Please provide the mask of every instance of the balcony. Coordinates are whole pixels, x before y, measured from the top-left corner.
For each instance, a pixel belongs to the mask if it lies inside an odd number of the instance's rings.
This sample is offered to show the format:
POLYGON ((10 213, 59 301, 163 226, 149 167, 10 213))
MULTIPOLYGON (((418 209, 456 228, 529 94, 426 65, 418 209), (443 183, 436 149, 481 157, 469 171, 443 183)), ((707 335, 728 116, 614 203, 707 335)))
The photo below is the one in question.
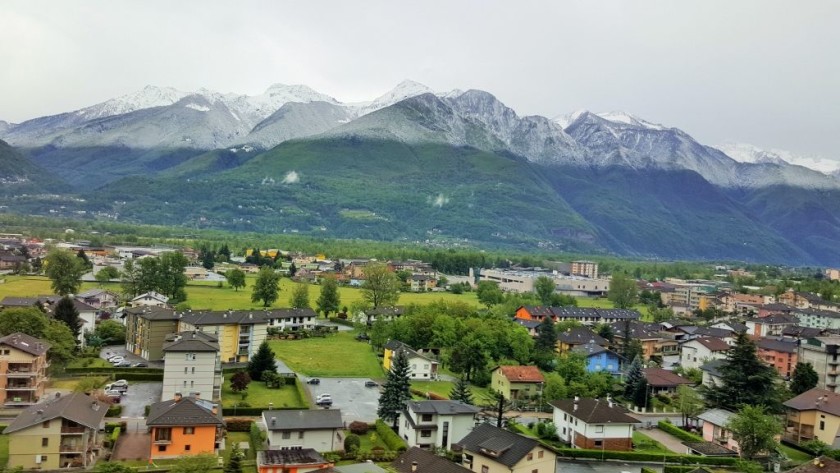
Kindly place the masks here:
POLYGON ((6 406, 27 406, 36 404, 37 400, 32 397, 28 396, 24 397, 17 397, 11 396, 7 397, 3 404, 6 406))
POLYGON ((61 430, 61 435, 80 435, 86 433, 86 427, 82 426, 74 426, 62 425, 61 430))
POLYGON ((60 445, 60 453, 84 453, 85 449, 84 444, 78 443, 80 444, 64 444, 60 445))

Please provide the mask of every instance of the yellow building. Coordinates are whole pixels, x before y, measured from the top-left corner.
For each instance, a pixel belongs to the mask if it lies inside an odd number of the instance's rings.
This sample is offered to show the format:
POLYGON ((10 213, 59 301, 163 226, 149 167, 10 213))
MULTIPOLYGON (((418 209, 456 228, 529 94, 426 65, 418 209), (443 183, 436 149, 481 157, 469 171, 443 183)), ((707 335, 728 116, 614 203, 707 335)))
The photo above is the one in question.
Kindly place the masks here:
POLYGON ((840 394, 820 388, 814 388, 785 402, 786 416, 784 439, 797 444, 815 439, 824 442, 834 449, 840 447, 840 394))
POLYGON ((188 311, 178 315, 178 332, 198 331, 214 335, 218 340, 220 351, 220 358, 223 363, 232 362, 246 362, 257 350, 262 342, 266 340, 268 326, 276 317, 272 317, 275 311, 267 310, 234 310, 229 311, 188 311))
POLYGON ((491 379, 491 387, 497 392, 501 394, 508 400, 524 400, 537 398, 541 395, 544 382, 544 378, 542 374, 536 366, 499 366, 492 372, 491 379))

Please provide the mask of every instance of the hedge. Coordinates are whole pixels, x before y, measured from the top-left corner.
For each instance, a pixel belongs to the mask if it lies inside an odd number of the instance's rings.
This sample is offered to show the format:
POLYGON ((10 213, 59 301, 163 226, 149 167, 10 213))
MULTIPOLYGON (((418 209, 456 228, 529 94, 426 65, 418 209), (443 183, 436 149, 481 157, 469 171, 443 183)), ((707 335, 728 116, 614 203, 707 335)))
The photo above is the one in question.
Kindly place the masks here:
POLYGON ((138 372, 134 373, 129 373, 121 374, 115 377, 120 379, 124 379, 128 381, 163 381, 163 371, 155 373, 142 373, 138 372))
POLYGON ((304 408, 309 408, 309 396, 308 392, 301 381, 297 378, 293 378, 295 379, 295 387, 302 403, 304 408))
POLYGON ((106 417, 119 417, 122 411, 122 406, 117 404, 114 404, 109 407, 106 413, 106 417))
POLYGON ((663 473, 686 473, 692 471, 696 469, 696 467, 692 466, 665 465, 663 469, 663 473))
POLYGON ((390 426, 386 425, 381 419, 377 419, 375 426, 376 431, 379 437, 391 451, 405 451, 407 448, 406 444, 402 438, 392 430, 390 426))
POLYGON ((428 392, 413 388, 411 388, 410 391, 413 394, 420 397, 427 398, 433 400, 448 400, 448 398, 437 394, 436 393, 428 392))
POLYGON ((705 440, 703 438, 697 435, 687 432, 679 427, 672 424, 663 420, 658 422, 658 428, 663 431, 672 435, 683 441, 690 442, 702 442, 705 440))
POLYGON ((79 367, 77 368, 65 368, 63 372, 70 374, 113 374, 118 380, 122 376, 116 376, 128 373, 156 373, 163 374, 163 369, 159 368, 125 368, 103 367, 79 367))
POLYGON ((251 426, 255 422, 251 419, 245 418, 226 418, 225 421, 225 426, 227 431, 232 432, 250 432, 251 426))
POLYGON ((252 423, 250 427, 250 435, 251 449, 255 452, 263 450, 264 446, 263 441, 262 432, 257 424, 258 423, 252 423))
POLYGON ((642 467, 641 469, 641 473, 655 473, 657 472, 653 469, 648 467, 642 467))
POLYGON ((708 457, 704 456, 648 452, 606 451, 592 449, 558 448, 553 449, 561 456, 573 458, 612 459, 634 461, 657 462, 666 462, 690 465, 691 464, 714 465, 734 465, 739 458, 733 457, 708 457))
POLYGON ((107 422, 105 425, 105 431, 106 433, 110 433, 114 431, 116 429, 121 427, 121 423, 119 422, 107 422))

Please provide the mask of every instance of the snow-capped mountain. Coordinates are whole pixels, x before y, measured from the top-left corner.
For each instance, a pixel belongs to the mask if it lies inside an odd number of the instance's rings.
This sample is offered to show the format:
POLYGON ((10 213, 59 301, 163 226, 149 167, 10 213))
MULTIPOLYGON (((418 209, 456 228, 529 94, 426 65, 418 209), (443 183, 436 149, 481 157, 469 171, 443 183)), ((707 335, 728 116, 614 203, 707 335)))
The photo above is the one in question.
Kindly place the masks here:
POLYGON ((744 163, 762 163, 789 164, 803 167, 830 175, 834 173, 840 172, 840 160, 836 160, 814 155, 799 155, 788 151, 775 149, 770 150, 766 150, 750 144, 744 143, 725 143, 716 147, 737 161, 744 163))
POLYGON ((420 83, 410 80, 404 80, 391 90, 372 101, 346 105, 355 111, 355 116, 361 116, 387 107, 409 98, 428 93, 434 93, 430 88, 420 83))
POLYGON ((248 135, 241 139, 242 143, 251 145, 261 149, 269 149, 286 140, 314 135, 330 130, 350 121, 354 116, 353 111, 340 105, 323 101, 313 101, 308 103, 290 102, 284 104, 275 112, 257 124, 248 135))
POLYGON ((14 125, 2 120, 0 120, 0 135, 1 135, 8 130, 14 126, 14 125))

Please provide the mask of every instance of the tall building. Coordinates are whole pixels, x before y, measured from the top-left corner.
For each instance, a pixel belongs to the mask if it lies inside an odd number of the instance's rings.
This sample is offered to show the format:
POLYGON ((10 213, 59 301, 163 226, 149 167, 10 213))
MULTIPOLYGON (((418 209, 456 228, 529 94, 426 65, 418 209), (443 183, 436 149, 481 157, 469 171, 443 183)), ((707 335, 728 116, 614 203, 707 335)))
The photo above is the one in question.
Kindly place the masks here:
POLYGON ((46 370, 49 365, 47 361, 47 353, 50 347, 48 343, 34 337, 21 333, 14 333, 0 338, 0 399, 4 407, 18 407, 32 405, 39 401, 44 393, 47 379, 46 370))
POLYGON ((837 392, 838 378, 838 367, 840 367, 840 337, 836 336, 830 337, 817 337, 804 340, 800 344, 798 352, 797 361, 803 363, 810 362, 813 366, 818 375, 818 380, 817 387, 828 391, 837 392))
POLYGON ((169 336, 163 346, 164 358, 164 372, 162 396, 162 400, 175 398, 177 393, 198 396, 218 401, 221 396, 222 373, 220 360, 218 339, 212 335, 196 331, 173 334, 169 336))
POLYGON ((570 273, 573 275, 583 276, 588 277, 594 279, 598 279, 598 263, 592 261, 580 260, 571 262, 570 273))

